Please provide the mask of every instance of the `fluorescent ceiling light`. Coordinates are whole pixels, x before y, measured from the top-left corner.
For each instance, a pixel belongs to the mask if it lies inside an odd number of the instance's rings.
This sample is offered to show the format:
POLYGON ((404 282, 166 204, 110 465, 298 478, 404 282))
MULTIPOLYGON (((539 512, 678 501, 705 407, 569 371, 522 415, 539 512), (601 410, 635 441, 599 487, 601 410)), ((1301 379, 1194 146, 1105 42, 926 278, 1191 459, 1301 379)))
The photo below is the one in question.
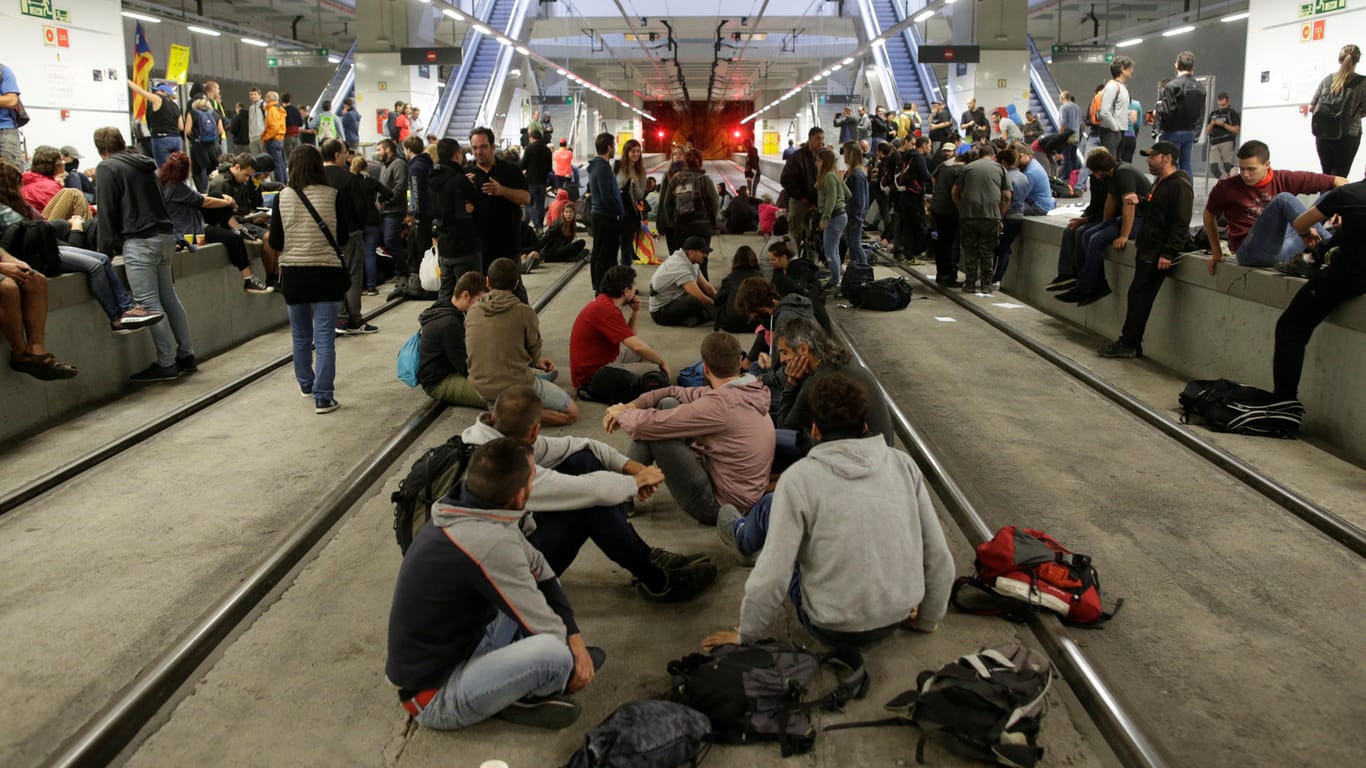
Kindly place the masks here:
POLYGON ((458 11, 451 8, 445 8, 442 12, 445 16, 458 21, 462 21, 466 18, 458 11))
POLYGON ((819 74, 823 77, 825 77, 829 76, 832 70, 828 69, 824 70, 819 74))
POLYGON ((1194 26, 1187 25, 1166 31, 1162 33, 1162 37, 1171 37, 1187 33, 1193 30, 1194 26))
POLYGON ((121 11, 122 16, 152 23, 161 23, 161 19, 148 15, 127 11, 121 11))
POLYGON ((1143 38, 1132 38, 1115 43, 1115 48, 1122 48, 1134 46, 1143 43, 1143 38))
POLYGON ((919 23, 931 18, 934 14, 934 10, 927 10, 918 15, 914 17, 914 22, 919 23))
POLYGON ((482 24, 475 23, 473 26, 474 29, 482 34, 487 35, 491 35, 492 31, 487 27, 482 24))
POLYGON ((512 46, 513 42, 509 38, 502 36, 498 36, 497 39, 500 44, 507 46, 512 46))
POLYGON ((556 71, 557 74, 563 76, 567 74, 567 70, 566 70, 562 68, 557 68, 556 71))
POLYGON ((854 60, 854 57, 848 57, 842 60, 841 64, 846 65, 852 64, 854 60))
POLYGON ((270 43, 252 38, 243 37, 239 39, 242 43, 259 47, 268 47, 270 43))
POLYGON ((430 4, 431 0, 420 0, 418 1, 424 4, 430 4))
POLYGON ((820 74, 816 74, 812 79, 813 83, 815 81, 820 81, 823 77, 824 76, 820 74))
POLYGON ((879 37, 874 39, 871 43, 872 47, 877 47, 884 46, 886 42, 883 38, 879 37))
POLYGON ((841 69, 843 65, 839 64, 835 64, 830 67, 829 71, 837 71, 841 69))
POLYGON ((214 37, 221 36, 221 32, 193 25, 186 26, 190 32, 214 37))
POLYGON ((1249 17, 1249 12, 1243 12, 1224 17, 1220 19, 1221 22, 1226 23, 1242 20, 1249 17))
POLYGON ((336 64, 340 64, 342 59, 338 56, 329 56, 328 59, 329 63, 336 64))
POLYGON ((528 49, 522 46, 517 46, 516 51, 520 54, 525 55, 529 55, 528 49))

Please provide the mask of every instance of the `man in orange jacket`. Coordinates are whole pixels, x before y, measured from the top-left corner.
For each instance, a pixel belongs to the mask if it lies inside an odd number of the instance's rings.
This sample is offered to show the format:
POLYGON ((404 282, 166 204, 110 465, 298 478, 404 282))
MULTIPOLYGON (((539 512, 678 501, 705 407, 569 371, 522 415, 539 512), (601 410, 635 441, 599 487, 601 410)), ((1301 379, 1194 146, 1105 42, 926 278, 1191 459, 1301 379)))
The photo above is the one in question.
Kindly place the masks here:
POLYGON ((264 149, 275 162, 274 178, 283 185, 287 179, 287 168, 283 148, 283 141, 286 130, 286 113, 280 102, 280 97, 277 91, 269 91, 265 98, 265 125, 261 138, 264 149))

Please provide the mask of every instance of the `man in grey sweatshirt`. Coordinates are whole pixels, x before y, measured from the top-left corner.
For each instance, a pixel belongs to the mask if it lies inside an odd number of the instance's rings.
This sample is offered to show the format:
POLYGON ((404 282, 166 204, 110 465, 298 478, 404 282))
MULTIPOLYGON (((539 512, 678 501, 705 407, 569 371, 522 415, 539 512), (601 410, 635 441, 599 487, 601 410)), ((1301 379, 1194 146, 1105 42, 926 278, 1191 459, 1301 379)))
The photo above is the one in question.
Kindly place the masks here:
POLYGON ((717 525, 724 542, 751 553, 761 546, 757 564, 747 580, 738 632, 716 633, 704 642, 704 648, 727 642, 752 641, 769 635, 769 628, 782 613, 785 596, 794 603, 800 623, 817 639, 832 645, 865 645, 889 636, 903 621, 916 631, 932 632, 945 614, 956 570, 921 473, 908 455, 888 446, 879 435, 866 436, 869 395, 860 384, 842 374, 833 374, 813 383, 814 437, 821 441, 782 475, 768 509, 763 502, 745 519, 725 514, 717 525))

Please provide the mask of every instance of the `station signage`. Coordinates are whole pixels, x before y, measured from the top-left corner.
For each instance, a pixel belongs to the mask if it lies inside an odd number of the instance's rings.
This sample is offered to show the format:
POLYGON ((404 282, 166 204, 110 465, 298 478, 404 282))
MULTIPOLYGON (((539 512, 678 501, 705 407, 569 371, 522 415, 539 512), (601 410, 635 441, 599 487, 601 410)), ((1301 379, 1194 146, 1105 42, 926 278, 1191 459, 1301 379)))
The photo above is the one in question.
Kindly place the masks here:
POLYGON ((400 49, 400 64, 404 66, 435 65, 443 65, 458 66, 461 62, 461 49, 457 47, 446 47, 404 47, 400 49))
POLYGON ((1347 9, 1347 0, 1315 0, 1312 2, 1305 2, 1300 4, 1298 14, 1301 18, 1340 11, 1347 9))
POLYGON ((980 46, 972 45, 942 46, 920 45, 919 50, 919 61, 923 63, 980 63, 980 46))
POLYGON ((569 95, 550 95, 534 94, 530 96, 530 103, 534 105, 565 105, 573 103, 573 97, 569 95))
POLYGON ((862 95, 856 94, 819 94, 818 99, 819 103, 823 104, 842 105, 859 105, 863 104, 863 99, 862 95))

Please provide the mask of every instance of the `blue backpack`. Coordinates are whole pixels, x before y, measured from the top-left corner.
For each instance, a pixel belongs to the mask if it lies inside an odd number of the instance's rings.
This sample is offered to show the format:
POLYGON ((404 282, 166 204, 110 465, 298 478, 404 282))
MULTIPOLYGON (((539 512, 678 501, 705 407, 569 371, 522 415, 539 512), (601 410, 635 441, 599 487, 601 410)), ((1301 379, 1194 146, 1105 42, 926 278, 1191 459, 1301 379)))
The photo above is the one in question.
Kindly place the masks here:
POLYGON ((397 378, 410 387, 418 387, 418 374, 420 358, 420 345, 421 331, 419 330, 407 339, 400 349, 397 358, 397 378))
POLYGON ((196 124, 196 131, 199 143, 208 144, 216 144, 219 138, 217 121, 214 114, 209 110, 194 109, 196 124))
POLYGON ((677 379, 678 385, 684 387, 690 387, 705 386, 707 382, 703 370, 703 361, 699 361, 680 370, 677 379))

